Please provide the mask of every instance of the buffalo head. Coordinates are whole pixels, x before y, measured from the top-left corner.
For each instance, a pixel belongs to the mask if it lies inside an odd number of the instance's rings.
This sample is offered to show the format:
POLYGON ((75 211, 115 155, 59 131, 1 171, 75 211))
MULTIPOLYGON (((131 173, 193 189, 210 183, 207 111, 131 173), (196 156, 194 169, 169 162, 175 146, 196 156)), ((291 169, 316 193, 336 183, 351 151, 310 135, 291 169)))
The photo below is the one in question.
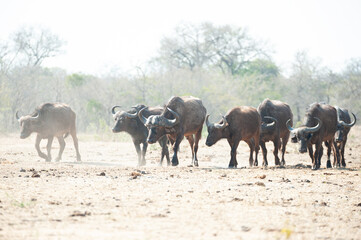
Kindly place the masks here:
POLYGON ((286 124, 287 127, 290 132, 291 132, 292 136, 291 140, 293 143, 300 142, 300 146, 299 151, 300 153, 304 153, 307 152, 307 145, 310 140, 315 132, 316 132, 321 128, 322 124, 321 120, 319 118, 315 117, 315 118, 318 122, 318 124, 316 126, 312 127, 302 126, 298 128, 293 128, 290 124, 291 119, 288 120, 286 124))
POLYGON ((180 117, 178 113, 167 107, 167 110, 176 118, 172 119, 169 119, 164 116, 164 112, 162 115, 152 115, 147 118, 143 116, 143 112, 146 108, 141 109, 138 113, 139 118, 148 129, 149 131, 147 142, 151 144, 156 142, 158 139, 166 134, 174 133, 176 131, 174 127, 180 122, 180 117))
POLYGON ((278 122, 277 119, 274 118, 270 116, 264 116, 265 119, 269 119, 273 122, 270 123, 262 122, 261 127, 261 131, 264 132, 269 132, 274 130, 278 122))
POLYGON ((220 123, 210 123, 209 120, 209 116, 211 115, 207 115, 206 118, 206 122, 208 134, 206 141, 206 145, 209 146, 211 146, 221 139, 223 136, 223 131, 228 125, 228 123, 225 117, 223 115, 220 123))
POLYGON ((32 115, 28 115, 20 117, 18 115, 18 110, 15 115, 20 125, 21 132, 20 134, 20 138, 23 139, 24 139, 30 136, 32 132, 34 132, 39 124, 39 114, 38 112, 32 115))
POLYGON ((113 106, 111 111, 113 115, 115 122, 114 127, 113 125, 112 131, 115 133, 123 131, 131 128, 133 126, 131 125, 136 125, 136 122, 132 121, 132 119, 136 119, 137 117, 138 112, 136 108, 134 107, 132 107, 136 109, 136 112, 134 113, 129 113, 125 111, 119 111, 115 112, 116 107, 117 108, 120 108, 120 106, 113 106))
POLYGON ((356 117, 352 112, 353 118, 354 116, 354 121, 350 123, 346 123, 340 118, 342 117, 343 119, 347 117, 348 119, 349 117, 349 115, 347 109, 346 111, 342 111, 339 107, 336 106, 337 116, 337 130, 335 136, 336 143, 337 142, 342 142, 345 134, 345 130, 350 128, 354 126, 356 122, 356 117))

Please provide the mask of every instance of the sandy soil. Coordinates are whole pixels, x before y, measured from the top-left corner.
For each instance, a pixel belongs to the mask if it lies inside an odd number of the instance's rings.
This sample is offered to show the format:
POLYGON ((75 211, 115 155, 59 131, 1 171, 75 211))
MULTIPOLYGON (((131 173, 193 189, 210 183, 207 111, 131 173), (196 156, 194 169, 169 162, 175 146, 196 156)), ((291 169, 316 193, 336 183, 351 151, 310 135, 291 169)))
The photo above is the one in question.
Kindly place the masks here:
MULTIPOLYGON (((248 168, 248 146, 243 142, 238 150, 239 169, 227 169, 230 149, 226 141, 222 140, 212 147, 205 146, 203 138, 199 150, 199 168, 189 167, 191 156, 186 140, 182 142, 179 158, 181 166, 175 167, 158 166, 160 155, 159 146, 153 144, 148 150, 146 167, 136 168, 137 158, 132 142, 106 141, 90 141, 89 137, 80 135, 80 149, 83 161, 79 163, 75 162, 75 153, 70 136, 67 140, 62 162, 46 162, 37 156, 34 146, 34 136, 24 140, 19 139, 17 135, 0 135, 0 239, 288 239, 361 239, 361 127, 356 127, 351 130, 346 152, 347 168, 341 169, 325 169, 326 157, 322 158, 322 169, 317 171, 310 170, 311 163, 308 154, 297 154, 296 145, 289 142, 285 168, 274 167, 273 148, 271 143, 267 144, 270 167, 266 169, 259 167, 248 168)), ((54 140, 52 154, 55 159, 59 146, 54 140)), ((44 153, 46 143, 41 146, 44 153)))

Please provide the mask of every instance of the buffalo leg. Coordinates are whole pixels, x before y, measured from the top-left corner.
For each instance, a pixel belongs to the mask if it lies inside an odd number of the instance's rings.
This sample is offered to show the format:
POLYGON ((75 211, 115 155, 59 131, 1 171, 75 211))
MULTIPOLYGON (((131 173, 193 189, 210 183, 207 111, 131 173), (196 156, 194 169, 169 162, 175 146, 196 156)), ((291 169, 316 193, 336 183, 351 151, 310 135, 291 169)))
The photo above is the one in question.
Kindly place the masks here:
POLYGON ((289 138, 289 134, 287 135, 286 136, 282 138, 282 150, 281 148, 282 153, 281 164, 283 167, 285 164, 285 160, 284 156, 286 151, 286 146, 289 138))
POLYGON ((172 159, 172 166, 177 166, 179 163, 177 155, 179 148, 179 146, 184 136, 183 134, 179 134, 176 138, 176 139, 174 143, 173 149, 174 153, 172 159))
POLYGON ((163 161, 164 157, 165 156, 167 160, 167 164, 169 167, 170 163, 169 152, 167 144, 168 140, 169 139, 165 136, 164 136, 158 141, 162 149, 161 158, 159 165, 162 166, 163 161))
POLYGON ((256 161, 253 160, 253 156, 254 148, 255 148, 254 146, 254 142, 252 140, 249 140, 245 142, 249 145, 250 151, 249 161, 249 165, 251 168, 254 164, 254 166, 258 166, 258 160, 256 161))
POLYGON ((76 151, 77 161, 81 161, 81 156, 79 152, 78 139, 76 134, 76 130, 74 128, 70 133, 72 137, 74 145, 76 151))
POLYGON ((330 146, 332 142, 332 148, 334 155, 334 167, 337 166, 337 167, 341 167, 339 153, 339 149, 335 140, 331 140, 333 141, 330 141, 330 146))
POLYGON ((314 170, 318 169, 316 167, 316 162, 314 158, 312 145, 311 144, 307 146, 309 155, 312 161, 312 169, 314 170))
POLYGON ((42 139, 38 133, 36 137, 35 147, 38 153, 39 157, 43 158, 47 161, 51 161, 48 158, 48 156, 42 152, 41 153, 40 147, 40 143, 42 139))
POLYGON ((195 135, 194 150, 194 166, 199 166, 198 163, 197 154, 198 150, 199 140, 201 139, 202 127, 195 135))
POLYGON ((142 166, 146 165, 146 162, 145 157, 148 145, 147 141, 144 141, 143 143, 141 155, 141 159, 140 166, 142 166))
POLYGON ((255 162, 257 165, 254 166, 258 166, 258 156, 259 151, 260 147, 259 148, 260 138, 260 134, 259 132, 253 137, 252 141, 253 140, 255 152, 255 162))
POLYGON ((228 141, 231 147, 231 159, 229 163, 229 168, 237 168, 238 163, 236 158, 238 145, 239 145, 240 140, 236 139, 238 140, 228 141))
POLYGON ((60 161, 62 157, 62 154, 64 150, 65 146, 66 145, 63 137, 62 136, 58 136, 60 137, 57 137, 60 147, 58 155, 56 159, 56 161, 60 161))
POLYGON ((194 163, 194 140, 193 135, 190 135, 186 137, 189 143, 191 150, 192 154, 192 158, 191 165, 195 164, 194 163))
POLYGON ((344 155, 345 147, 347 140, 348 139, 344 139, 341 144, 339 150, 340 150, 339 152, 341 153, 339 153, 341 161, 342 167, 346 167, 346 164, 344 155))
POLYGON ((315 164, 315 168, 314 168, 315 170, 320 168, 321 159, 323 151, 322 144, 322 142, 319 142, 315 144, 314 160, 315 164))
POLYGON ((264 141, 260 141, 261 149, 262 147, 263 159, 263 164, 261 165, 265 166, 268 166, 267 155, 267 150, 266 145, 264 141))
POLYGON ((331 161, 331 157, 330 159, 331 153, 331 143, 329 141, 325 141, 325 144, 327 148, 327 162, 326 167, 328 168, 332 168, 331 161))
POLYGON ((51 156, 51 150, 53 139, 55 137, 49 137, 48 140, 47 147, 48 161, 51 161, 52 157, 51 156))
POLYGON ((141 166, 141 152, 140 143, 138 142, 133 142, 135 148, 137 153, 138 159, 138 166, 141 166))
POLYGON ((280 139, 278 138, 273 141, 274 147, 274 152, 273 150, 275 161, 275 165, 280 165, 280 160, 278 156, 278 152, 280 143, 280 139))

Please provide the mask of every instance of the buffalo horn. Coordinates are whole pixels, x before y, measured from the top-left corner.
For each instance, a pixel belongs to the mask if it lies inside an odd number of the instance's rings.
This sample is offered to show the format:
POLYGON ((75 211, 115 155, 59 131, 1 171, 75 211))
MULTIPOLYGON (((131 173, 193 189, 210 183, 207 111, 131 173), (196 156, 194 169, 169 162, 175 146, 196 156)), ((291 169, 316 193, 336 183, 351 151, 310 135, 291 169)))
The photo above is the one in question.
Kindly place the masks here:
POLYGON ((207 115, 205 121, 206 119, 206 125, 207 127, 211 125, 211 123, 209 121, 209 117, 210 115, 209 114, 207 115))
POLYGON ((114 106, 113 106, 111 111, 113 115, 114 113, 115 115, 115 108, 119 107, 120 108, 122 106, 116 106, 118 105, 114 106))
POLYGON ((272 121, 272 123, 268 123, 262 124, 262 129, 264 130, 268 129, 273 128, 278 121, 276 121, 278 120, 270 116, 264 116, 265 119, 271 119, 272 121))
POLYGON ((224 129, 227 125, 227 121, 225 117, 223 115, 222 117, 223 123, 221 124, 217 124, 219 123, 214 124, 214 127, 218 129, 224 129))
POLYGON ((19 121, 20 117, 18 116, 18 112, 17 110, 15 115, 17 120, 19 121))
POLYGON ((340 124, 347 127, 351 127, 355 125, 356 121, 356 115, 355 117, 354 113, 351 112, 354 117, 354 121, 349 124, 344 122, 345 121, 340 120, 340 108, 338 107, 336 107, 337 113, 337 120, 338 124, 340 124))
POLYGON ((178 113, 177 113, 171 109, 167 107, 168 110, 174 115, 175 119, 168 119, 164 117, 165 119, 165 127, 172 127, 176 125, 178 123, 179 123, 180 118, 178 113))
POLYGON ((144 125, 147 121, 147 118, 143 116, 142 112, 148 107, 145 107, 143 108, 138 112, 138 116, 139 118, 142 122, 144 125))
POLYGON ((314 117, 318 122, 318 124, 314 127, 309 127, 304 129, 305 132, 312 133, 317 131, 321 128, 322 124, 322 122, 319 118, 315 117, 314 117))
POLYGON ((286 125, 289 131, 291 131, 291 132, 295 130, 290 124, 291 119, 289 119, 286 123, 286 125))

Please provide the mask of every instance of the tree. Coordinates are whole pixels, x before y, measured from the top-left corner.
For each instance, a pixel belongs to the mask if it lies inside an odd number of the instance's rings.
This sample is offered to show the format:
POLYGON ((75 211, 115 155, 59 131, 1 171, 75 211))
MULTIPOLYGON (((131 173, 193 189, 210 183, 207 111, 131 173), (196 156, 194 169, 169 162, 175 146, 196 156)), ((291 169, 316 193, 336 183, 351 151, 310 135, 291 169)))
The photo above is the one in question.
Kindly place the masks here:
POLYGON ((201 68, 206 69, 212 67, 217 67, 221 69, 223 73, 229 73, 232 75, 240 74, 247 64, 254 60, 261 58, 268 58, 267 51, 255 40, 249 36, 247 30, 229 25, 217 26, 207 22, 199 25, 182 24, 176 27, 176 32, 174 37, 167 37, 162 40, 158 60, 165 65, 169 65, 178 68, 184 68, 192 70, 196 68, 201 68))
POLYGON ((291 105, 295 107, 296 111, 295 113, 297 121, 301 121, 301 117, 305 110, 311 103, 316 102, 327 102, 327 88, 325 88, 325 78, 324 69, 321 68, 316 60, 310 60, 306 52, 302 51, 295 54, 295 61, 292 66, 292 73, 288 81, 288 86, 287 97, 291 105))
POLYGON ((23 27, 14 34, 13 40, 15 44, 15 49, 24 55, 28 66, 40 66, 44 59, 56 56, 62 52, 61 48, 63 47, 64 43, 58 36, 54 34, 48 29, 28 27, 23 27))

